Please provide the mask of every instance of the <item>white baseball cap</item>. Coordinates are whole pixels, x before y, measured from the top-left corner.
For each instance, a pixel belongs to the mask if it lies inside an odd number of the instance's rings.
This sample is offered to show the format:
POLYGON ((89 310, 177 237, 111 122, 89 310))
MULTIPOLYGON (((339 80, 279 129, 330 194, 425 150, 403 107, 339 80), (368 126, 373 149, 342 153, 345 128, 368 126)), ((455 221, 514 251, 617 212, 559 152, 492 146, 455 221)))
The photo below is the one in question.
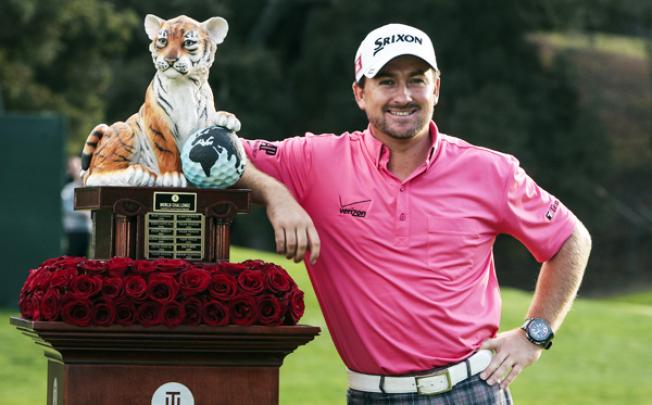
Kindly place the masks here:
POLYGON ((401 55, 413 55, 421 58, 433 68, 438 71, 434 48, 430 39, 423 31, 407 25, 394 23, 385 25, 370 32, 361 43, 354 58, 355 79, 358 83, 363 75, 369 78, 373 77, 381 70, 384 65, 394 58, 401 55))

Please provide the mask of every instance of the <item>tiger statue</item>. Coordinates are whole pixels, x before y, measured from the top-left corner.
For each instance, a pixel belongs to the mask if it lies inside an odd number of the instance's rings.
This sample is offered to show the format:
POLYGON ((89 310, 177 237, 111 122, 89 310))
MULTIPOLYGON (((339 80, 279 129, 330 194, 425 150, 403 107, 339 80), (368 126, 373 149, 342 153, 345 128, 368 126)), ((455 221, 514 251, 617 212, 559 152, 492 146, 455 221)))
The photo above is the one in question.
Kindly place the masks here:
POLYGON ((167 21, 149 13, 144 20, 145 30, 151 42, 149 46, 156 72, 146 91, 145 100, 139 111, 123 122, 117 122, 112 125, 100 124, 91 131, 82 152, 82 178, 85 185, 186 187, 187 183, 181 168, 180 151, 187 138, 197 130, 214 125, 220 125, 237 132, 240 128, 240 123, 234 115, 223 111, 216 112, 211 88, 208 82, 209 70, 214 60, 217 45, 222 43, 228 31, 227 21, 220 17, 214 17, 200 23, 186 16, 179 16, 167 21))

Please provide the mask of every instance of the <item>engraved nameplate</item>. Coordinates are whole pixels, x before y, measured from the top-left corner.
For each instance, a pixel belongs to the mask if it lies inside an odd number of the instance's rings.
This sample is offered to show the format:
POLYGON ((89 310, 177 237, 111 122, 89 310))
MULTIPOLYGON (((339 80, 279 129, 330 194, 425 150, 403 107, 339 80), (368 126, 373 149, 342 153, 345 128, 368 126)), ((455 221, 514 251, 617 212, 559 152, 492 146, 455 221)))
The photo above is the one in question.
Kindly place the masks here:
POLYGON ((172 212, 195 212, 197 208, 197 193, 175 192, 154 192, 154 197, 153 212, 159 212, 163 211, 172 212))
POLYGON ((196 213, 196 193, 154 192, 154 212, 150 212, 145 215, 145 258, 150 259, 162 258, 196 260, 201 260, 204 255, 204 247, 205 223, 203 214, 196 213))

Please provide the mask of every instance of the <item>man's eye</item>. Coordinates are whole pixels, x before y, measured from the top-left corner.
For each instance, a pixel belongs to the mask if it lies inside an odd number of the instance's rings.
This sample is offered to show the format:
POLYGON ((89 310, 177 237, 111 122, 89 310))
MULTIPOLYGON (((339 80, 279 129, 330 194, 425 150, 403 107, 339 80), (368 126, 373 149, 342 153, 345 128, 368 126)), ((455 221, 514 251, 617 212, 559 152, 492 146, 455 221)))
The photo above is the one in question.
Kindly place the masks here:
POLYGON ((393 84, 393 81, 388 79, 387 79, 379 81, 381 82, 378 83, 383 86, 388 86, 393 84))
POLYGON ((167 44, 167 39, 165 38, 158 38, 156 44, 157 46, 161 48, 166 46, 167 44))

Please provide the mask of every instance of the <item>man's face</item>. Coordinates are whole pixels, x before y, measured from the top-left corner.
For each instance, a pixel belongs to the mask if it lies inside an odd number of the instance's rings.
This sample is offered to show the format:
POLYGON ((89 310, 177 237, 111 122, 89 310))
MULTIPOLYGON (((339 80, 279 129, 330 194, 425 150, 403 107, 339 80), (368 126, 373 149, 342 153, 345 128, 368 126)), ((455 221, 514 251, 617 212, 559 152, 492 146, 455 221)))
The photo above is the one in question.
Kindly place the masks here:
POLYGON ((353 83, 353 91, 359 108, 365 112, 376 136, 380 138, 387 137, 398 139, 408 139, 428 133, 428 126, 438 99, 440 81, 431 67, 421 59, 410 55, 395 58, 385 65, 373 79, 366 78, 363 88, 353 83))

